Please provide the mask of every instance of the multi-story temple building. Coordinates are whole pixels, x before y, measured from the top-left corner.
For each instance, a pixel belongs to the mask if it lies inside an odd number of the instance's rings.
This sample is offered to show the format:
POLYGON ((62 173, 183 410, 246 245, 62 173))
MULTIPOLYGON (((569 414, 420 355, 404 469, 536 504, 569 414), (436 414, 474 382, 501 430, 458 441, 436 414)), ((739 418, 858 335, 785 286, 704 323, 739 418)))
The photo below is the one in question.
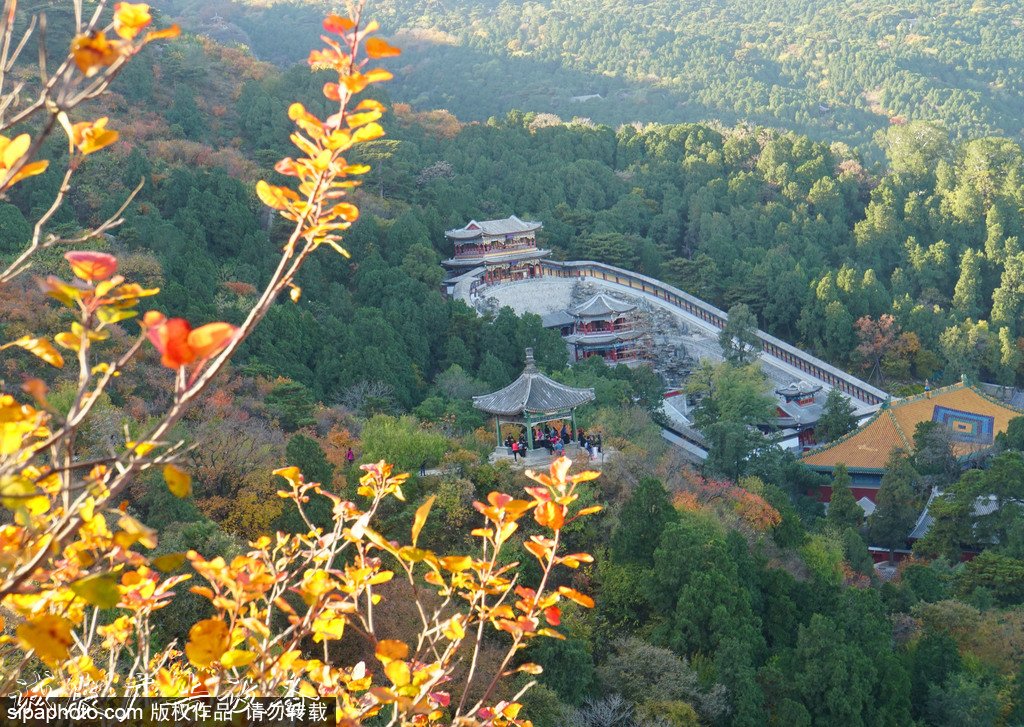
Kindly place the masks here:
POLYGON ((573 322, 572 333, 564 338, 573 349, 573 360, 577 361, 594 356, 601 356, 611 364, 637 362, 646 360, 649 347, 645 345, 645 332, 634 314, 637 306, 600 292, 571 311, 573 322))
POLYGON ((537 249, 536 232, 543 227, 542 222, 524 221, 513 215, 507 218, 480 222, 472 220, 463 228, 448 230, 445 234, 454 246, 454 256, 442 262, 443 266, 449 270, 453 278, 483 268, 481 282, 485 284, 525 279, 542 276, 541 259, 550 254, 550 250, 537 249))

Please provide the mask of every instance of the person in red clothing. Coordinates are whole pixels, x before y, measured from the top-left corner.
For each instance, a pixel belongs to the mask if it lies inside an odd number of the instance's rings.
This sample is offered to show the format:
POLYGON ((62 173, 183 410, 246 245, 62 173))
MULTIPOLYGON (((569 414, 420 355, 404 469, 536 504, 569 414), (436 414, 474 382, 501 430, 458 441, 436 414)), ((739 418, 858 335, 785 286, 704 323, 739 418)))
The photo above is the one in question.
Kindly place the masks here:
POLYGON ((351 447, 348 447, 345 457, 347 465, 351 466, 353 464, 355 457, 354 453, 351 447))
POLYGON ((519 452, 519 443, 517 440, 513 440, 511 446, 514 461, 517 461, 517 456, 519 452))

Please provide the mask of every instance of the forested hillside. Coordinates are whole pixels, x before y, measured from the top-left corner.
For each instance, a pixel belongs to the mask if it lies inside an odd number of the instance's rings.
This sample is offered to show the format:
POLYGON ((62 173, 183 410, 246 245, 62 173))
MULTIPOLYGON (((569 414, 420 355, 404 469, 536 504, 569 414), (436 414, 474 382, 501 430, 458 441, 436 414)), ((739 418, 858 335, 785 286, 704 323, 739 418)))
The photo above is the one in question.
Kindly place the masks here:
MULTIPOLYGON (((348 162, 372 166, 350 198, 361 214, 342 241, 351 258, 318 249, 203 397, 165 434, 181 472, 155 466, 138 472, 111 506, 122 558, 150 556, 171 574, 195 579, 146 622, 153 648, 188 643, 188 663, 204 669, 245 669, 255 646, 229 642, 226 626, 210 625, 243 600, 207 597, 207 588, 259 589, 267 559, 243 554, 255 546, 287 563, 306 563, 257 536, 338 527, 332 543, 374 541, 373 558, 337 554, 336 578, 377 578, 383 560, 395 568, 496 542, 490 523, 501 521, 501 568, 515 568, 516 585, 541 582, 552 532, 568 557, 547 585, 564 597, 542 622, 567 638, 535 640, 510 666, 523 669, 489 696, 509 701, 536 675, 522 713, 540 727, 744 725, 1015 725, 1024 720, 1024 536, 1016 503, 1024 500, 1024 419, 999 441, 995 466, 954 481, 942 443, 924 433, 886 481, 903 518, 936 482, 949 487, 949 502, 922 554, 884 582, 873 567, 857 502, 825 512, 814 496, 824 480, 775 447, 747 446, 758 417, 775 406, 758 368, 727 365, 701 369, 700 427, 733 436, 699 472, 662 440, 656 414, 663 386, 648 369, 609 368, 596 358, 567 368, 564 342, 535 316, 483 316, 440 295, 446 228, 509 214, 544 221, 543 240, 560 258, 601 260, 659 277, 723 307, 746 302, 764 327, 898 393, 965 376, 1019 385, 1024 375, 1024 152, 1013 138, 953 139, 949 131, 926 123, 895 124, 878 139, 889 171, 871 170, 848 144, 820 141, 821 118, 805 122, 813 136, 740 124, 603 125, 517 111, 480 123, 432 108, 429 95, 412 104, 387 100, 386 135, 353 146, 348 162), (521 369, 524 347, 534 347, 540 367, 565 384, 595 388, 596 401, 576 414, 583 429, 602 433, 610 453, 599 478, 551 479, 527 493, 538 515, 522 518, 524 475, 504 462, 490 464, 494 424, 471 406, 471 397, 506 385, 521 369), (572 511, 589 510, 588 519, 565 518, 546 493, 564 494, 572 483, 572 511), (985 557, 958 562, 980 532, 995 538, 985 557), (1006 510, 975 516, 970 503, 994 492, 1006 510), (351 508, 372 500, 375 532, 351 508), (385 477, 380 459, 414 475, 405 481, 385 477), (300 475, 323 490, 299 489, 300 475)), ((110 118, 121 138, 79 162, 75 184, 52 224, 70 237, 112 215, 141 178, 145 183, 120 226, 88 244, 102 264, 155 293, 145 307, 224 330, 243 324, 290 238, 289 221, 270 213, 253 190, 258 179, 287 185, 279 159, 293 154, 294 100, 321 118, 332 112, 323 87, 332 74, 280 68, 207 38, 188 36, 136 56, 108 95, 81 112, 110 118)), ((295 688, 329 693, 340 681, 364 695, 370 678, 407 690, 418 664, 394 644, 416 640, 418 595, 434 596, 437 577, 405 578, 373 581, 381 643, 358 642, 361 624, 327 616, 283 661, 305 671, 295 688)), ((191 383, 161 328, 139 339, 141 355, 92 402, 92 415, 74 434, 76 458, 100 478, 112 450, 140 457, 167 444, 135 441, 191 383)), ((0 339, 49 353, 19 337, 65 333, 78 311, 56 307, 68 289, 35 278, 71 276, 62 248, 39 250, 30 273, 0 288, 0 339)), ((69 351, 67 369, 44 368, 23 350, 3 352, 4 399, 4 416, 35 404, 59 419, 82 402, 69 351)), ((58 136, 43 147, 54 168, 17 184, 0 207, 0 263, 14 259, 60 186, 67 142, 58 136)), ((212 28, 243 29, 255 48, 313 46, 317 23, 281 22, 297 8, 273 4, 269 9, 210 21, 212 28)), ((86 582, 74 608, 96 601, 105 645, 127 629, 101 589, 136 593, 134 578, 86 582)), ((497 609, 478 657, 484 671, 502 672, 505 637, 540 624, 540 612, 516 622, 497 609)), ((115 320, 81 344, 101 355, 128 346, 140 331, 136 320, 115 320)), ((26 478, 3 481, 4 535, 41 509, 20 506, 26 478)), ((478 31, 506 27, 511 4, 471 15, 473 53, 492 56, 478 31)), ((1009 33, 1012 11, 980 4, 947 10, 1009 33)), ((481 82, 438 72, 414 50, 388 64, 420 63, 444 94, 481 82)), ((641 42, 652 32, 640 19, 660 6, 651 2, 633 17, 592 13, 641 42)), ((316 602, 325 580, 312 569, 277 616, 316 602)), ((444 578, 468 580, 486 560, 449 555, 444 578)), ((774 11, 812 29, 817 16, 784 1, 774 11)), ((481 696, 462 652, 456 681, 481 696)), ((692 29, 714 27, 696 3, 685 17, 692 29)), ((388 4, 370 9, 393 25, 410 25, 388 4)), ((88 269, 72 291, 106 288, 88 269)), ((536 610, 526 585, 507 604, 536 610)), ((53 572, 94 565, 86 552, 53 572)), ((445 694, 433 697, 439 720, 451 715, 445 694)), ((437 2, 422 17, 448 28, 437 2)), ((444 639, 461 638, 458 619, 443 626, 444 639)), ((865 22, 843 22, 834 32, 861 33, 865 22)), ((15 606, 48 609, 16 593, 15 606)), ((907 531, 899 518, 872 526, 907 531)), ((881 12, 873 22, 904 32, 881 12)))
MULTIPOLYGON (((435 376, 455 363, 497 387, 518 368, 523 345, 535 345, 553 366, 561 350, 534 318, 492 327, 438 294, 445 231, 474 217, 519 215, 544 221, 544 242, 563 258, 605 261, 663 279, 724 308, 746 302, 769 331, 886 385, 916 386, 925 379, 952 381, 963 375, 1008 384, 1020 381, 1024 262, 1024 156, 1017 142, 997 138, 952 142, 941 128, 921 123, 892 127, 881 138, 891 172, 874 176, 846 146, 821 144, 794 133, 689 125, 611 128, 585 123, 563 124, 546 115, 516 113, 488 124, 466 124, 447 112, 417 112, 395 103, 391 137, 369 143, 359 156, 374 168, 365 181, 366 212, 347 237, 352 262, 313 260, 305 271, 300 305, 274 307, 263 330, 245 347, 251 365, 294 379, 328 402, 362 381, 387 381, 397 404, 409 408, 423 401, 435 376)), ((148 181, 116 239, 131 251, 159 238, 154 268, 167 280, 160 299, 183 313, 232 316, 267 272, 262 262, 280 236, 260 213, 246 185, 260 167, 287 153, 287 118, 279 111, 296 91, 313 100, 322 81, 302 69, 281 72, 206 40, 191 39, 137 63, 120 81, 110 106, 122 112, 124 145, 86 172, 98 181, 73 198, 79 220, 101 220, 142 177, 148 181), (232 68, 230 76, 210 72, 211 62, 232 68)), ((46 173, 33 189, 16 190, 5 208, 5 249, 12 252, 31 212, 59 180, 46 173)))
MULTIPOLYGON (((1020 8, 1016 3, 981 0, 817 0, 678 2, 667 0, 624 6, 608 0, 515 2, 461 0, 429 3, 389 0, 379 6, 382 21, 392 32, 399 31, 407 52, 389 66, 397 73, 390 93, 418 109, 446 108, 465 120, 481 120, 516 109, 584 117, 613 125, 634 121, 685 122, 719 120, 728 125, 744 122, 795 130, 821 140, 841 140, 866 149, 876 131, 910 120, 943 121, 955 136, 1008 135, 1020 139, 1024 112, 1024 46, 1020 8)), ((178 0, 168 6, 185 21, 226 41, 247 43, 259 57, 286 65, 301 59, 324 5, 317 2, 250 2, 202 4, 178 0)))

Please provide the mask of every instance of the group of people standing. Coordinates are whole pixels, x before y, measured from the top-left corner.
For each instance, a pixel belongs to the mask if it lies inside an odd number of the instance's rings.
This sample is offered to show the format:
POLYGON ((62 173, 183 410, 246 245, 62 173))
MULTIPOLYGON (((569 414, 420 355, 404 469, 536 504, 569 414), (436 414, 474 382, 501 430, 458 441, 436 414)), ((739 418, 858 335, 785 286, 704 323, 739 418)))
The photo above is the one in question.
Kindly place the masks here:
MULTIPOLYGON (((534 447, 544 447, 549 454, 561 456, 566 446, 575 439, 578 443, 580 448, 588 453, 588 457, 593 458, 595 453, 602 454, 602 437, 599 432, 593 437, 586 434, 582 428, 577 428, 576 432, 572 432, 568 425, 563 423, 562 428, 552 427, 545 423, 542 429, 539 425, 533 429, 533 437, 534 447)), ((513 459, 517 460, 520 456, 525 458, 528 447, 525 431, 516 439, 510 435, 505 439, 505 446, 511 450, 513 459)))

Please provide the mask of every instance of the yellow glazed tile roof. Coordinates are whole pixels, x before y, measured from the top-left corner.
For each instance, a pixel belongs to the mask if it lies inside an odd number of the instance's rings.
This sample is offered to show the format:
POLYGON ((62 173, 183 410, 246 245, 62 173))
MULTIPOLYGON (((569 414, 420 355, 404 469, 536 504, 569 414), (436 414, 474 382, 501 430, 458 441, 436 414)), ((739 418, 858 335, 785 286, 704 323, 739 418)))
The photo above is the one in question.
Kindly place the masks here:
MULTIPOLYGON (((841 463, 852 469, 880 470, 884 468, 893 449, 901 447, 909 450, 912 446, 913 434, 918 423, 932 420, 937 406, 960 413, 992 418, 993 435, 1006 430, 1009 421, 1023 413, 961 383, 933 391, 930 397, 925 394, 903 399, 882 410, 864 426, 820 449, 808 453, 801 459, 805 464, 815 467, 832 467, 841 463)), ((960 441, 953 441, 953 450, 956 456, 962 457, 986 448, 991 445, 960 441)))

